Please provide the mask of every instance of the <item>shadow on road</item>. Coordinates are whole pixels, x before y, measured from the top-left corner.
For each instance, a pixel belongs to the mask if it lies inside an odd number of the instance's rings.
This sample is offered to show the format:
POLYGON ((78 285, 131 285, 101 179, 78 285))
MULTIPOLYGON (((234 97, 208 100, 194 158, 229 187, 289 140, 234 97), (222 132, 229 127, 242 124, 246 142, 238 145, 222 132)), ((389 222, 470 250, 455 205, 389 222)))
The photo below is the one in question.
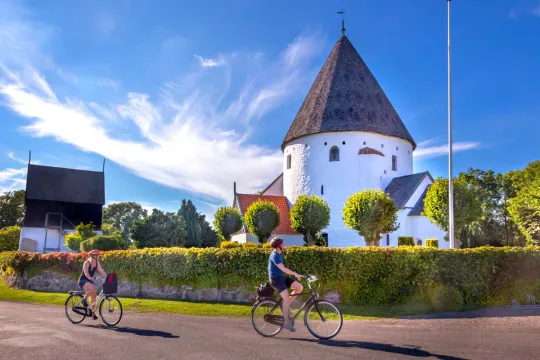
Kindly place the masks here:
POLYGON ((434 354, 415 346, 406 347, 396 346, 389 344, 371 342, 355 341, 322 340, 307 339, 301 338, 291 338, 291 340, 311 342, 314 342, 321 345, 337 347, 353 347, 363 349, 378 351, 396 354, 412 356, 412 357, 423 358, 433 357, 437 359, 446 360, 466 360, 468 359, 453 356, 434 354))
POLYGON ((180 337, 169 332, 165 332, 161 331, 146 329, 139 329, 127 327, 108 327, 100 324, 98 325, 80 325, 86 327, 97 328, 121 333, 125 333, 148 337, 159 337, 171 339, 179 338, 180 337))
POLYGON ((459 312, 438 313, 418 315, 413 315, 400 317, 400 319, 413 320, 443 319, 463 319, 486 318, 522 317, 528 317, 532 316, 535 317, 540 316, 540 307, 524 307, 520 308, 508 307, 495 307, 491 308, 487 308, 475 310, 459 312))

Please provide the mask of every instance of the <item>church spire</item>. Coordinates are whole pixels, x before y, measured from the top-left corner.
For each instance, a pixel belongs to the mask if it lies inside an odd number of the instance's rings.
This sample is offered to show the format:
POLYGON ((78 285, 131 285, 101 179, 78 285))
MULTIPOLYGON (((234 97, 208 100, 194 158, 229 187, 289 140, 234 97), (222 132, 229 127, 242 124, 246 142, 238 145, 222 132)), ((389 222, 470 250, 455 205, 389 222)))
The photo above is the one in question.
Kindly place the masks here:
POLYGON ((344 19, 345 13, 344 8, 342 11, 338 11, 337 13, 342 15, 342 19, 341 34, 344 35, 345 35, 345 29, 346 31, 344 24, 344 19))

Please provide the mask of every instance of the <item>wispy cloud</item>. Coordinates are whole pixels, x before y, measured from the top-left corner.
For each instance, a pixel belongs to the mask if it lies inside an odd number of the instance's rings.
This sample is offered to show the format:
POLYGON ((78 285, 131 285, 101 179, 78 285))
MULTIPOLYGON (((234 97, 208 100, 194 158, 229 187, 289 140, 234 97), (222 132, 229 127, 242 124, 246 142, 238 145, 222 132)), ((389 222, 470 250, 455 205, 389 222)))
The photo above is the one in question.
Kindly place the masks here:
POLYGON ((199 65, 204 68, 210 68, 217 67, 221 66, 225 64, 225 59, 221 56, 215 59, 209 58, 204 58, 198 55, 194 55, 199 61, 199 65))
MULTIPOLYGON (((448 155, 448 151, 449 149, 448 144, 442 145, 427 146, 434 143, 439 139, 433 138, 419 143, 417 149, 413 153, 413 157, 418 158, 431 158, 448 155)), ((481 142, 454 142, 452 148, 453 152, 461 152, 475 149, 481 146, 481 142)))
POLYGON ((531 16, 538 17, 540 18, 540 3, 535 4, 537 5, 531 6, 527 6, 515 7, 509 10, 508 15, 509 19, 515 20, 519 19, 523 17, 531 16))
MULTIPOLYGON (((123 101, 110 104, 90 102, 71 96, 56 97, 55 86, 48 82, 44 72, 39 71, 33 54, 27 54, 27 63, 34 65, 31 69, 38 76, 22 76, 16 65, 6 66, 5 74, 0 74, 0 96, 7 107, 26 120, 23 131, 33 137, 48 137, 88 152, 98 154, 126 168, 136 175, 163 185, 191 192, 212 202, 231 202, 231 185, 236 181, 240 190, 248 192, 263 187, 281 171, 282 155, 279 150, 249 143, 249 136, 253 130, 251 121, 259 119, 284 102, 290 100, 300 85, 304 84, 314 70, 311 61, 321 47, 321 39, 314 35, 300 37, 291 42, 274 63, 261 64, 261 69, 245 70, 243 64, 250 64, 254 54, 231 54, 215 59, 200 59, 201 66, 215 67, 219 64, 223 65, 209 84, 197 73, 186 75, 187 82, 167 81, 158 96, 140 92, 126 92, 123 101), (236 63, 244 70, 247 80, 237 94, 229 94, 229 67, 236 63), (110 119, 120 119, 129 126, 131 135, 114 127, 110 119), (225 79, 221 86, 219 79, 225 72, 225 79), (231 100, 227 103, 221 102, 226 96, 231 100)), ((23 18, 18 21, 31 27, 23 18)), ((7 49, 0 47, 0 54, 7 49)))
POLYGON ((538 17, 540 17, 540 6, 539 4, 536 8, 532 9, 532 14, 538 17))
POLYGON ((0 194, 8 191, 20 190, 25 188, 27 168, 7 168, 3 170, 0 170, 0 194))

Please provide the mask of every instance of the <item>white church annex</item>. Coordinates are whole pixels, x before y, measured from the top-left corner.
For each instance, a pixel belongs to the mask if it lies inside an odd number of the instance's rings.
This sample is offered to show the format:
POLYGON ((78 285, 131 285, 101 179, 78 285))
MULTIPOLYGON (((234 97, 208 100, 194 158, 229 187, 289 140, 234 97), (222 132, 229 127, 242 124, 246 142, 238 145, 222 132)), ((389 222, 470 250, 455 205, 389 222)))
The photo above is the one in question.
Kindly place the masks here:
MULTIPOLYGON (((380 188, 392 198, 399 210, 398 215, 399 230, 382 238, 380 246, 397 246, 398 236, 413 236, 417 245, 425 245, 425 238, 438 238, 440 247, 449 247, 444 238, 445 233, 421 214, 426 193, 433 179, 428 172, 413 174, 413 152, 417 146, 415 142, 373 75, 347 37, 341 35, 315 80, 282 143, 283 159, 283 172, 259 195, 237 193, 235 185, 233 205, 239 209, 242 215, 250 204, 258 198, 274 202, 281 211, 281 223, 273 235, 282 236, 288 245, 303 245, 302 235, 295 233, 290 227, 289 210, 301 194, 314 194, 325 200, 331 208, 331 223, 322 233, 328 238, 328 247, 364 246, 365 242, 355 231, 346 228, 342 218, 344 204, 349 196, 364 189, 380 188)), ((245 228, 231 239, 241 243, 256 240, 245 228)))

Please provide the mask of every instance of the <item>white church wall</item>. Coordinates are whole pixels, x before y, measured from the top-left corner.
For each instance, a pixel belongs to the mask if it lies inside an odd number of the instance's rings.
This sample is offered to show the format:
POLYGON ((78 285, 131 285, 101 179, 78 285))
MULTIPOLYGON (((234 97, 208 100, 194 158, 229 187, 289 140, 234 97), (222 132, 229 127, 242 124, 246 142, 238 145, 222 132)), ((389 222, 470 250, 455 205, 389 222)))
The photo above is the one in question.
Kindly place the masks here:
MULTIPOLYGON (((45 228, 27 227, 22 227, 20 236, 19 245, 19 249, 21 249, 22 243, 25 238, 33 240, 37 242, 37 252, 43 253, 45 246, 48 248, 57 248, 60 244, 60 252, 73 252, 65 246, 65 237, 56 229, 49 229, 47 232, 45 228), (45 244, 45 238, 47 238, 47 244, 45 244)), ((76 230, 65 230, 64 232, 67 234, 74 233, 76 230)), ((94 231, 98 235, 102 235, 102 231, 94 231)))
POLYGON ((434 238, 438 239, 439 248, 449 248, 449 242, 445 241, 443 237, 447 234, 434 224, 430 222, 426 216, 409 216, 409 220, 411 225, 412 231, 414 237, 422 240, 422 245, 425 245, 425 240, 430 238, 434 238))
POLYGON ((346 228, 342 218, 343 207, 348 197, 361 190, 372 188, 382 188, 382 180, 384 176, 396 177, 411 174, 413 170, 412 145, 408 141, 398 138, 367 132, 333 132, 316 134, 297 139, 289 143, 284 150, 284 165, 283 186, 284 194, 293 204, 301 194, 315 194, 328 202, 331 210, 331 222, 326 232, 328 233, 330 246, 364 246, 365 242, 355 231, 346 228), (365 147, 370 147, 381 152, 385 155, 358 155, 359 150, 365 147), (336 145, 339 149, 339 161, 330 161, 330 149, 336 145), (392 171, 392 155, 397 155, 397 171, 392 171), (291 155, 291 168, 287 169, 287 155, 291 155))
MULTIPOLYGON (((278 236, 284 240, 286 246, 303 246, 303 235, 279 234, 272 234, 270 238, 271 239, 274 237, 278 236)), ((241 244, 248 242, 259 244, 259 243, 256 237, 249 233, 241 233, 232 236, 230 241, 235 241, 241 244)))
POLYGON ((264 195, 284 196, 283 183, 283 176, 280 176, 263 194, 264 195))

